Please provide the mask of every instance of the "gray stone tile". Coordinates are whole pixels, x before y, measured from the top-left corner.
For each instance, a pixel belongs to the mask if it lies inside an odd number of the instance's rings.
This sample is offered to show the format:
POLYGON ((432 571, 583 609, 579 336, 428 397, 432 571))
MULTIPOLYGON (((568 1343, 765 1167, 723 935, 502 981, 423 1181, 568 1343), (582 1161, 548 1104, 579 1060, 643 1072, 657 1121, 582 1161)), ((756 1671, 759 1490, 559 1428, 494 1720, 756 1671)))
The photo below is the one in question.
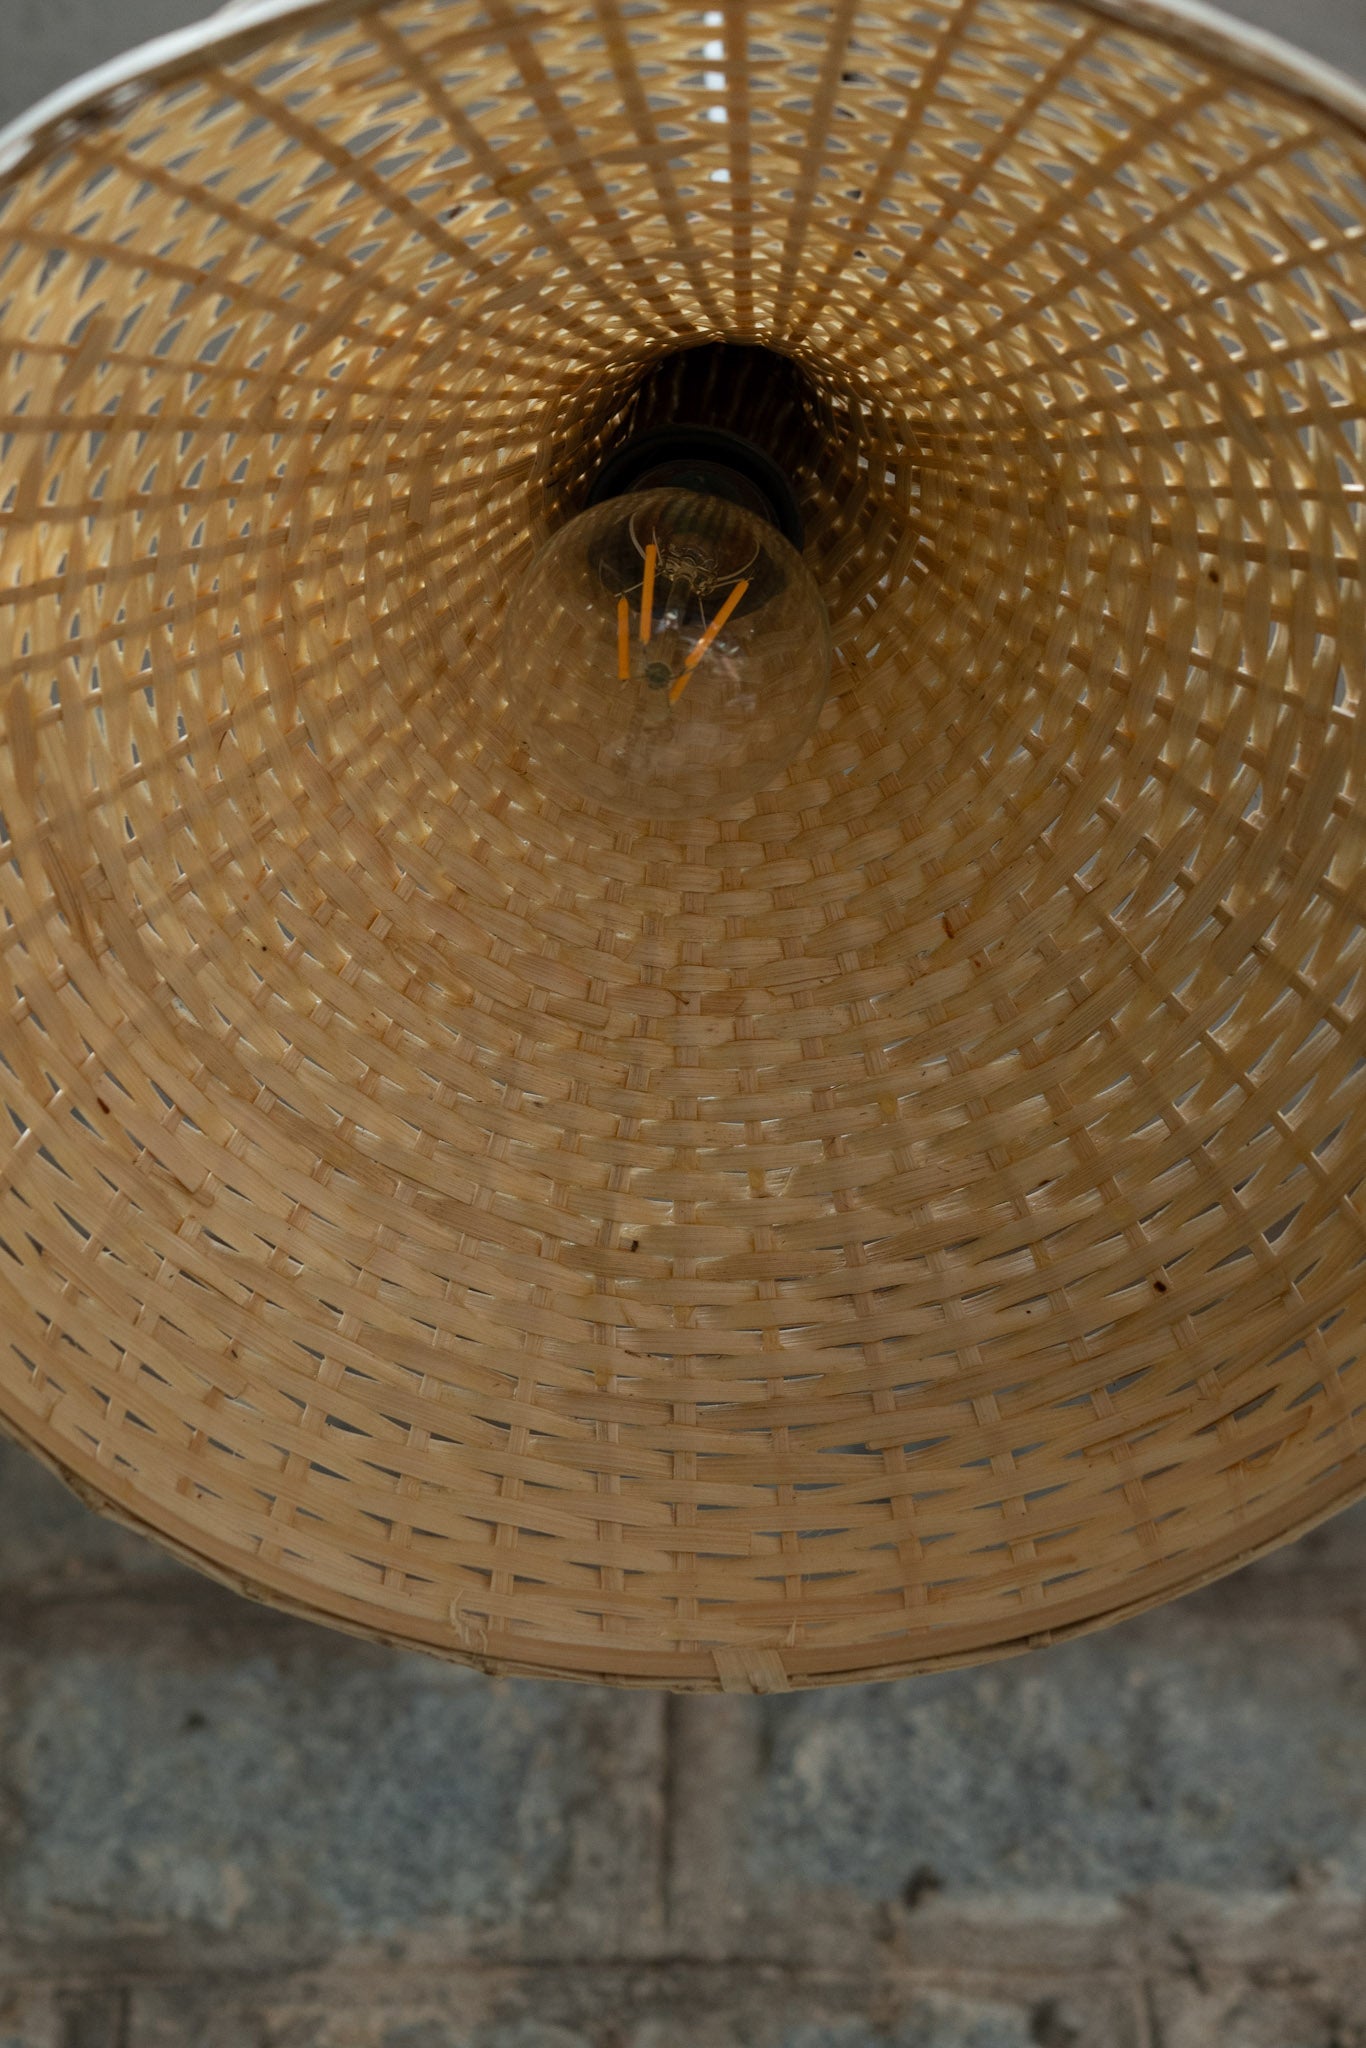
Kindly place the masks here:
POLYGON ((87 1987, 64 1995, 59 1993, 56 2000, 60 2026, 61 2048, 126 2048, 129 1997, 122 1987, 112 1986, 107 1988, 87 1987))
POLYGON ((628 2033, 630 2048, 1084 2048, 1138 2048, 1137 1995, 1086 1986, 1053 1994, 1033 1988, 993 1989, 947 1987, 899 1988, 880 1984, 854 2010, 814 1988, 804 2001, 797 1992, 742 2001, 727 2009, 654 2015, 628 2033))
POLYGON ((773 2038, 773 2048, 1030 2048, 1029 2013, 1017 2004, 1008 2007, 999 2002, 944 1994, 916 2000, 891 2028, 874 2027, 864 2019, 851 2017, 829 2021, 802 2022, 781 2028, 773 2038))
MULTIPOLYGON (((531 1972, 524 1976, 456 1969, 440 1979, 414 1984, 404 1972, 359 1970, 315 1984, 268 1983, 229 1988, 193 1982, 141 1988, 134 1997, 127 2048, 310 2048, 600 2048, 595 2025, 580 2026, 575 2009, 595 2004, 591 1972, 531 1972)), ((623 1979, 612 1970, 601 1985, 601 2008, 622 2023, 623 1979)))
POLYGON ((1359 1634, 1335 1618, 1225 1617, 1217 1627, 1195 1599, 1096 1637, 995 1666, 890 1686, 800 1696, 763 1703, 767 1764, 743 1820, 750 1885, 780 1911, 795 1912, 799 1898, 846 1894, 890 1901, 937 1886, 944 1902, 971 1893, 1012 1895, 1045 1918, 1076 1895, 1104 1900, 1163 1883, 1258 1894, 1285 1887, 1309 1861, 1359 1896, 1366 1890, 1366 1678, 1359 1634))
MULTIPOLYGON (((469 2029, 440 2020, 401 2021, 387 2025, 376 2039, 376 2048, 597 2048, 603 2037, 595 2025, 587 2030, 536 2020, 495 2021, 469 2029)), ((319 2048, 351 2048, 351 2044, 324 2037, 319 2048)))
POLYGON ((1359 1970, 1351 1983, 1343 1975, 1326 1977, 1291 1969, 1280 1974, 1291 1981, 1267 1981, 1264 1972, 1240 1981, 1198 1984, 1173 1981, 1153 1987, 1151 2008, 1160 2048, 1366 2048, 1366 1985, 1359 1970))
POLYGON ((176 1984, 139 1989, 133 2002, 127 2048, 236 2048, 434 2048, 434 2044, 473 2048, 480 2022, 478 2011, 460 2013, 460 1998, 385 1996, 364 1972, 355 1982, 322 1990, 304 1986, 176 1984))
MULTIPOLYGON (((271 2048, 271 2033, 259 2000, 219 1985, 215 1993, 194 1996, 179 1986, 142 1991, 133 2000, 126 2048, 271 2048)), ((306 2048, 307 2036, 297 2035, 290 2048, 306 2048)))
POLYGON ((354 1933, 374 1940, 436 1929, 443 1951, 629 1952, 656 1923, 659 1903, 659 1703, 650 1696, 491 1680, 415 1656, 397 1655, 264 1615, 270 1647, 195 1645, 171 1622, 117 1649, 7 1658, 0 1816, 8 1810, 10 1850, 0 1870, 4 1944, 57 1950, 65 1961, 85 1940, 122 1941, 127 1956, 149 1941, 171 1949, 192 1939, 206 1955, 244 1952, 304 1962, 354 1933))
POLYGON ((227 1991, 221 1983, 147 1987, 135 1994, 128 2048, 368 2048, 1082 2048, 1137 2048, 1138 1992, 1093 1985, 1057 1988, 912 1985, 885 1980, 805 1978, 734 1964, 724 1968, 675 1963, 656 1971, 577 1965, 561 1969, 461 1970, 424 1982, 403 1971, 336 1973, 312 1986, 264 1985, 227 1991))
POLYGON ((25 1989, 0 1983, 0 2048, 62 2048, 57 2007, 51 1992, 47 1987, 25 1989))
MULTIPOLYGON (((835 2017, 769 2021, 755 2038, 756 2048, 1031 2048, 1029 2011, 1018 2003, 947 1993, 917 1995, 895 2018, 880 2015, 877 2021, 852 2014, 835 2017)), ((684 2048, 685 2030, 671 2026, 667 2034, 640 2040, 642 2048, 684 2048)))

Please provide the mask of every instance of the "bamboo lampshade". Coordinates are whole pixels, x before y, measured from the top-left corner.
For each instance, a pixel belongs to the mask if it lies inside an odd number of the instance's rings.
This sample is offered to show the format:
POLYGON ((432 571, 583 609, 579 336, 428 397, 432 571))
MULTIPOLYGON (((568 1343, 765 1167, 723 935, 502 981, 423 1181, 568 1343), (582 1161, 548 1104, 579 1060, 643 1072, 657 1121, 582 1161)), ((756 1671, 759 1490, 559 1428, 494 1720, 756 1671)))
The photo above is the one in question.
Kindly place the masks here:
POLYGON ((773 1689, 940 1667, 1059 1638, 1185 1590, 1293 1533, 1365 1489, 1366 662, 1366 110, 1349 89, 1213 22, 1127 0, 852 0, 689 9, 658 0, 359 0, 247 13, 164 43, 0 141, 0 861, 5 1153, 0 1211, 0 1416, 85 1496, 276 1606, 499 1670, 686 1688, 773 1689), (807 558, 829 606, 837 668, 818 732, 776 784, 713 819, 648 822, 544 790, 501 695, 496 636, 533 545, 573 510, 666 357, 718 341, 772 349, 791 385, 807 558))

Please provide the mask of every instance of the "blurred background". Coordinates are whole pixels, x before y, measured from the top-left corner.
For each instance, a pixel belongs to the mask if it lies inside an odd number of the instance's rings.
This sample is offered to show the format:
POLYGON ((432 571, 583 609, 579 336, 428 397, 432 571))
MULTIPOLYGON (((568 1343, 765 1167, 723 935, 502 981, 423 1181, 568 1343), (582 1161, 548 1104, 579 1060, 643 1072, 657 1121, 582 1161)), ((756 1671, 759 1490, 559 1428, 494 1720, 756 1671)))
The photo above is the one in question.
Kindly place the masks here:
MULTIPOLYGON (((359 1643, 247 1604, 88 1513, 18 1450, 0 1444, 0 2048, 1366 2048, 1366 1507, 1196 1597, 1091 1639, 976 1672, 781 1699, 680 1699, 495 1680, 359 1643)), ((206 13, 191 0, 0 0, 0 121, 101 59, 206 13)), ((1240 0, 1232 11, 1366 77, 1366 0, 1240 0)))

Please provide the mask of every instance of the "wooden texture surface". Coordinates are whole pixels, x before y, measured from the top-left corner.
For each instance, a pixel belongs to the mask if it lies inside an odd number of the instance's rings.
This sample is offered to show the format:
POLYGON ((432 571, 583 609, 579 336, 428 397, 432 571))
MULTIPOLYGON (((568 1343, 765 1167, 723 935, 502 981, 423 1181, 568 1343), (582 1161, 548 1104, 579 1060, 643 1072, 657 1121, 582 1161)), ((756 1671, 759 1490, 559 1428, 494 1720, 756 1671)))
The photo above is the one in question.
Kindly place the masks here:
POLYGON ((41 138, 0 194, 0 807, 4 811, 0 1414, 77 1486, 230 1581, 321 1619, 513 1671, 757 1691, 962 1662, 1096 1624, 1205 1579, 1362 1491, 1364 1239, 1362 466, 1365 144, 1345 113, 1106 13, 1012 0, 896 7, 510 7, 399 1, 255 29, 41 138), (838 669, 819 734, 776 788, 703 825, 625 824, 543 795, 503 714, 494 649, 506 593, 574 468, 659 354, 720 335, 790 351, 811 380, 806 552, 832 612, 838 669))

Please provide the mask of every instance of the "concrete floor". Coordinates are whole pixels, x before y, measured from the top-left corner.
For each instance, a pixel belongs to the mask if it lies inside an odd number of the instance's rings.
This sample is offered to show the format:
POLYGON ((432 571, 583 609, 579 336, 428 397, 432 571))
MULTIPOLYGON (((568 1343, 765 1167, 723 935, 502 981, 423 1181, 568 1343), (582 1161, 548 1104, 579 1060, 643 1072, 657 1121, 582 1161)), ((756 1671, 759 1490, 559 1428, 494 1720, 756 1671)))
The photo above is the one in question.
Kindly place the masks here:
MULTIPOLYGON (((1366 1508, 1218 1587, 1103 1636, 991 1669, 889 1687, 773 1700, 674 1700, 482 1679, 295 1623, 239 1601, 88 1514, 19 1453, 0 1446, 0 2048, 883 2048, 1366 2048, 1366 1508)), ((174 0, 0 0, 0 116, 11 114, 74 70, 201 11, 174 0)), ((1366 76, 1366 0, 1243 0, 1237 11, 1366 76)))

